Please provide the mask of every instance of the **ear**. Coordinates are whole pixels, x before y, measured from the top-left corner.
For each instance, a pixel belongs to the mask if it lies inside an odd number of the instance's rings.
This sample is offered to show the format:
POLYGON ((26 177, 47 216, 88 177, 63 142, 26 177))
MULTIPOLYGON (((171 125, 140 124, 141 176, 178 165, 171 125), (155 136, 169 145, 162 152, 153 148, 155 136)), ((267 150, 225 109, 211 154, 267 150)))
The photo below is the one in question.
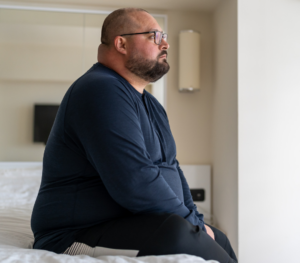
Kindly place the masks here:
POLYGON ((115 37, 114 41, 114 45, 117 51, 124 55, 127 54, 127 44, 128 44, 126 40, 127 39, 121 36, 116 36, 118 37, 115 37))

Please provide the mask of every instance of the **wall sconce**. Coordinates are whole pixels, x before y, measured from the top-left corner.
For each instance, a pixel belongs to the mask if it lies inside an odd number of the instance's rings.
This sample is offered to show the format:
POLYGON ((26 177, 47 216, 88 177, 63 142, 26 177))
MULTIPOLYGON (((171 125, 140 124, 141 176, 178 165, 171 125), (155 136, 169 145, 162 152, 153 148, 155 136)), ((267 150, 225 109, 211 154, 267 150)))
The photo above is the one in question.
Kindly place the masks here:
POLYGON ((200 91, 200 33, 192 30, 184 30, 180 31, 179 38, 179 92, 189 92, 200 91))

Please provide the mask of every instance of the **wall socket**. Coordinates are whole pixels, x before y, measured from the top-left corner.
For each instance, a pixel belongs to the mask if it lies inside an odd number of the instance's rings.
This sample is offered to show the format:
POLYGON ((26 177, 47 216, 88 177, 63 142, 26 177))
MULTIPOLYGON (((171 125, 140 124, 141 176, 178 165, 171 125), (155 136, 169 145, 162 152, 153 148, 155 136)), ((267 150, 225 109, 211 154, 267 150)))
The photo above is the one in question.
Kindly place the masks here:
POLYGON ((186 179, 191 190, 192 197, 194 203, 197 207, 198 212, 203 214, 205 221, 210 222, 211 218, 211 165, 180 165, 186 179), (205 190, 201 192, 196 190, 205 190))

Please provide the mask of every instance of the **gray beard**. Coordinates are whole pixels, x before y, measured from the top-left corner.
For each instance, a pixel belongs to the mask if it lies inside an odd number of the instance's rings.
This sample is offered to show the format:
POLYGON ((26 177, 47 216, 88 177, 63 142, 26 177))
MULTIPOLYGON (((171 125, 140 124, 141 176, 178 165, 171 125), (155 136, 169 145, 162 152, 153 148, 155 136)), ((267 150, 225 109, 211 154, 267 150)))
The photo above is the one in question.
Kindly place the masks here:
MULTIPOLYGON (((139 77, 146 81, 150 82, 154 82, 161 78, 164 75, 169 71, 170 67, 166 59, 165 59, 160 63, 157 58, 157 60, 149 60, 142 57, 138 55, 134 55, 136 56, 132 56, 125 64, 125 67, 134 74, 139 77)), ((168 53, 163 51, 158 57, 163 55, 168 53)))

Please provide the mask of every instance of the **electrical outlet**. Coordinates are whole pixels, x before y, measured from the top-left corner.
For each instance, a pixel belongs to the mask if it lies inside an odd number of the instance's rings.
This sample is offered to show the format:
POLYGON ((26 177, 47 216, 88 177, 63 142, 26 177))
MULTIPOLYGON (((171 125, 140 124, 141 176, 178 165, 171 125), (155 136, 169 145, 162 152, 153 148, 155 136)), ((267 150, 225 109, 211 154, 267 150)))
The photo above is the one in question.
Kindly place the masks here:
POLYGON ((190 189, 193 200, 194 201, 205 201, 205 190, 203 189, 190 189))

